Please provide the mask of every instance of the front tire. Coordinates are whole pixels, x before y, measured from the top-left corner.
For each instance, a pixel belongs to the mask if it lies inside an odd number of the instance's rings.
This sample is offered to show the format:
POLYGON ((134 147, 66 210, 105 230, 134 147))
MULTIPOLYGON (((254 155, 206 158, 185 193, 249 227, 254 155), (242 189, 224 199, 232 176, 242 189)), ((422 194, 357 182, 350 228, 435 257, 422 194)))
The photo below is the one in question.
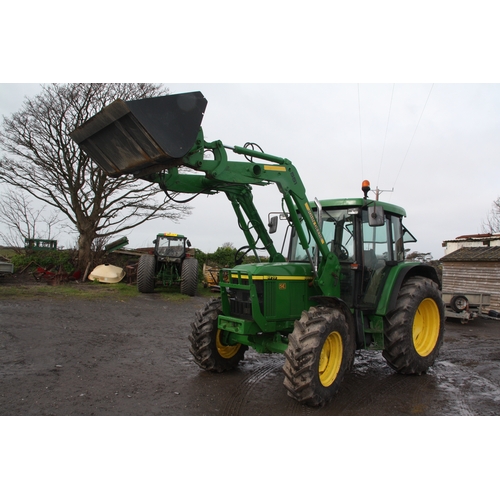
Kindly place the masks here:
POLYGON ((415 277, 407 280, 401 288, 394 312, 386 318, 385 326, 383 355, 389 366, 399 373, 406 374, 423 374, 434 364, 443 341, 444 331, 444 307, 437 284, 428 278, 420 277, 415 277))
POLYGON ((249 347, 241 344, 231 345, 227 345, 222 342, 222 332, 218 327, 218 316, 222 313, 221 298, 217 297, 207 302, 203 309, 196 313, 195 321, 191 324, 192 332, 189 338, 191 344, 190 351, 194 358, 195 363, 206 371, 217 372, 222 372, 234 369, 244 357, 244 353, 249 347))
POLYGON ((353 362, 355 347, 353 335, 349 331, 348 324, 344 315, 339 310, 326 307, 312 307, 307 311, 303 311, 301 318, 295 322, 294 331, 288 336, 289 342, 285 355, 285 363, 283 369, 285 376, 284 385, 289 396, 304 404, 311 406, 322 406, 329 402, 337 392, 343 379, 353 362))
POLYGON ((156 271, 156 259, 154 255, 150 254, 145 254, 140 257, 138 264, 137 277, 137 283, 138 291, 142 293, 150 293, 154 292, 155 285, 156 271))
POLYGON ((198 282, 198 263, 197 259, 193 258, 187 258, 182 262, 181 273, 181 277, 180 292, 186 295, 193 296, 196 294, 198 282))

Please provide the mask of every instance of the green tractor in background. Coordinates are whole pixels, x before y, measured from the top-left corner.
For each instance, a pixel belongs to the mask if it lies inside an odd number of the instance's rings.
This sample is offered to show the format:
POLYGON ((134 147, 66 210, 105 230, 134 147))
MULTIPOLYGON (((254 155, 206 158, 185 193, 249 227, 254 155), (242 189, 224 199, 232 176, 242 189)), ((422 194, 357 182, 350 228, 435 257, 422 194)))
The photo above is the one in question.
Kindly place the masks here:
POLYGON ((363 182, 364 197, 310 201, 296 167, 288 159, 268 154, 253 144, 229 147, 219 141, 205 142, 201 123, 207 102, 200 91, 134 101, 117 100, 74 131, 70 136, 110 176, 132 175, 157 184, 166 192, 212 195, 224 193, 234 209, 238 223, 257 262, 220 270, 219 276, 220 296, 212 299, 197 313, 191 326, 190 349, 196 363, 204 370, 218 372, 235 369, 249 347, 261 353, 284 353, 284 384, 288 394, 302 404, 322 406, 334 397, 351 366, 357 349, 379 349, 391 367, 400 374, 421 374, 433 365, 443 341, 444 315, 440 281, 434 268, 426 264, 405 261, 405 244, 415 240, 402 223, 406 213, 403 208, 368 198, 369 183, 363 182), (264 224, 253 202, 252 186, 264 186, 277 185, 282 198, 280 216, 274 215, 264 224), (277 250, 270 235, 275 232, 279 217, 287 222, 288 251, 282 253, 277 250), (268 262, 261 262, 258 251, 265 251, 269 256, 268 262), (245 161, 228 159, 228 151, 245 161), (180 167, 192 169, 185 174, 180 167))
POLYGON ((138 263, 137 276, 137 283, 138 291, 142 293, 152 293, 157 283, 161 283, 164 286, 169 286, 180 285, 180 292, 185 295, 194 296, 196 293, 198 281, 198 262, 194 255, 194 250, 191 250, 191 243, 185 236, 175 233, 159 233, 154 241, 155 246, 153 254, 145 254, 141 256, 138 263))

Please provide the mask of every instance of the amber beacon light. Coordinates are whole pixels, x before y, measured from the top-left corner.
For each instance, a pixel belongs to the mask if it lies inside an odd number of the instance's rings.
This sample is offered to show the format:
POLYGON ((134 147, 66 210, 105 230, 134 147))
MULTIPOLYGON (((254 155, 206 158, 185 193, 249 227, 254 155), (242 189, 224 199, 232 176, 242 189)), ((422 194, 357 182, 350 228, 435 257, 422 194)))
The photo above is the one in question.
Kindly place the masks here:
POLYGON ((364 192, 365 196, 365 198, 367 198, 368 192, 371 190, 370 183, 368 180, 364 180, 362 183, 362 191, 364 192))

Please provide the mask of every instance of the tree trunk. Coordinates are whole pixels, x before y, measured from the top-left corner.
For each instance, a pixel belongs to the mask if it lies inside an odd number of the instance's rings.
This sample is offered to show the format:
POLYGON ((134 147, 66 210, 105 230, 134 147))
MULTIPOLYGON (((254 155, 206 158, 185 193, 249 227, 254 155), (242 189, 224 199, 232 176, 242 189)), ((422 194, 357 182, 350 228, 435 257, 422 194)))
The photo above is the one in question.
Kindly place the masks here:
POLYGON ((81 232, 78 239, 78 269, 83 272, 89 264, 92 264, 92 253, 91 248, 95 235, 91 234, 92 233, 81 232))

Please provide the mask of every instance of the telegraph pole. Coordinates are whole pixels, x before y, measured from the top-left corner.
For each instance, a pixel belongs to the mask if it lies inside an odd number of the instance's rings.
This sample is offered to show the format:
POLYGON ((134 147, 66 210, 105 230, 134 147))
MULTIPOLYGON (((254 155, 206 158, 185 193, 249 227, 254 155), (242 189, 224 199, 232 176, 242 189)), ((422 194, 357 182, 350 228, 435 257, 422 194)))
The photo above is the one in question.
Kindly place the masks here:
POLYGON ((394 190, 394 188, 393 188, 390 190, 382 190, 378 188, 378 185, 374 191, 376 196, 376 202, 377 200, 378 202, 380 193, 385 192, 393 192, 394 190))

